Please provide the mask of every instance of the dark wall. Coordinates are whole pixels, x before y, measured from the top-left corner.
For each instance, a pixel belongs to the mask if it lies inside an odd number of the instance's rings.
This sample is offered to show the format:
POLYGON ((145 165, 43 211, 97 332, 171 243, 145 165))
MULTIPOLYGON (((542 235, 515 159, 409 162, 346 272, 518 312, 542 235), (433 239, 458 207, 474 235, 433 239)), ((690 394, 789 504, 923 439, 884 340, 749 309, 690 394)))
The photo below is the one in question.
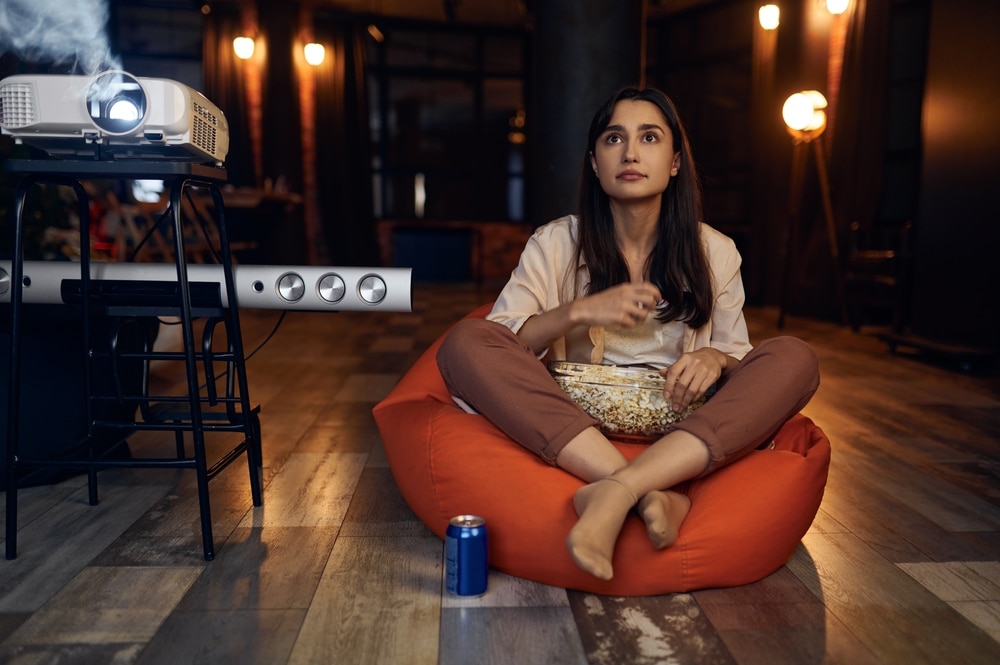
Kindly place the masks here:
POLYGON ((1000 60, 996 59, 1000 4, 986 0, 935 0, 933 4, 922 121, 923 151, 920 203, 915 225, 916 231, 912 329, 918 334, 946 341, 976 344, 1000 349, 1000 300, 996 280, 997 253, 1000 246, 1000 76, 1000 60))

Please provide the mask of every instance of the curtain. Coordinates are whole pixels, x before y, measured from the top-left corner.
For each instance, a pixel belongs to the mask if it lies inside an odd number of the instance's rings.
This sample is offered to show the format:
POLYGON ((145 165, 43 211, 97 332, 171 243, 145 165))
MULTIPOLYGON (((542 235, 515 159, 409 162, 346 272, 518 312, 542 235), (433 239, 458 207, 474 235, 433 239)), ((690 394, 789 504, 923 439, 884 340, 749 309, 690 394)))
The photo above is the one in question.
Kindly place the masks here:
POLYGON ((365 59, 365 41, 368 37, 366 27, 348 19, 316 15, 314 28, 316 40, 327 45, 330 52, 321 75, 317 76, 315 87, 316 176, 318 189, 318 202, 322 231, 329 259, 336 265, 350 266, 377 265, 379 260, 374 217, 372 179, 372 151, 368 114, 365 59))
POLYGON ((228 122, 230 143, 226 164, 230 183, 239 186, 255 186, 259 177, 256 173, 251 128, 244 63, 235 56, 232 45, 234 38, 241 34, 241 17, 238 8, 219 3, 213 6, 213 11, 206 15, 203 36, 203 94, 223 111, 228 122))
POLYGON ((837 106, 840 111, 836 116, 835 140, 829 142, 834 215, 842 234, 854 220, 869 226, 875 218, 883 185, 883 172, 885 153, 889 20, 889 3, 879 0, 857 0, 851 16, 845 43, 842 74, 837 106))

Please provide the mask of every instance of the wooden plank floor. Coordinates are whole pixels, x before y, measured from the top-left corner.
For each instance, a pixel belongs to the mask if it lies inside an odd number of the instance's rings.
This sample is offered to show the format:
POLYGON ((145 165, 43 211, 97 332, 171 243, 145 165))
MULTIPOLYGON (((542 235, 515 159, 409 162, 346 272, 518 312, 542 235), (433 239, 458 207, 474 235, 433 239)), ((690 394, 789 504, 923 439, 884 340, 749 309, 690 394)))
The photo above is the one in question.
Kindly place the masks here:
MULTIPOLYGON (((258 663, 267 665, 349 663, 479 664, 628 663, 808 664, 813 663, 1000 663, 1000 383, 995 376, 966 374, 916 358, 890 354, 876 338, 827 323, 789 317, 785 331, 810 341, 822 360, 822 387, 805 412, 829 435, 834 451, 829 483, 819 515, 787 566, 755 585, 646 598, 603 597, 550 587, 494 573, 486 596, 463 600, 443 593, 443 543, 413 516, 395 487, 370 411, 427 345, 459 317, 496 293, 468 285, 417 285, 413 313, 288 313, 274 337, 248 361, 252 399, 262 405, 265 505, 252 509, 245 465, 237 462, 211 483, 217 558, 209 563, 202 559, 195 488, 190 471, 131 470, 102 473, 100 506, 88 506, 82 478, 21 492, 18 559, 0 562, 0 663, 258 663)), ((248 352, 267 337, 280 313, 249 310, 242 315, 248 352)), ((754 340, 775 334, 773 310, 749 311, 754 340)), ((168 436, 146 433, 133 447, 171 446, 168 436)))

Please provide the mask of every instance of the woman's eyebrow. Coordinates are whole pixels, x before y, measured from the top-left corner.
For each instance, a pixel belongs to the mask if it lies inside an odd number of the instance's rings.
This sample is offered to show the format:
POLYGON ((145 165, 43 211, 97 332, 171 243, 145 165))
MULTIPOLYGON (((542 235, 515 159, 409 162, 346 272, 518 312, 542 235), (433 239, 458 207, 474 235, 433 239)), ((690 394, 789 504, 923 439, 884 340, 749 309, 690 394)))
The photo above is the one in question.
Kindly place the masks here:
MULTIPOLYGON (((662 126, 655 123, 646 123, 638 127, 639 131, 657 130, 661 132, 665 132, 662 126)), ((626 130, 623 125, 609 125, 605 128, 604 133, 611 132, 625 132, 626 130)))

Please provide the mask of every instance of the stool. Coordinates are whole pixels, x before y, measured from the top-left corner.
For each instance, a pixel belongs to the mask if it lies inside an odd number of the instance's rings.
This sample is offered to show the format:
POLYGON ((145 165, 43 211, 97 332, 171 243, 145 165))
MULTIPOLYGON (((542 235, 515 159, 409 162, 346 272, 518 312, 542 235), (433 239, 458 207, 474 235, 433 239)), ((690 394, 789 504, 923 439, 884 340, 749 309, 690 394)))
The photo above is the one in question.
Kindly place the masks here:
POLYGON ((245 452, 247 458, 253 506, 262 506, 262 458, 258 408, 250 404, 231 255, 219 185, 227 179, 225 169, 186 162, 123 160, 113 161, 39 160, 8 160, 6 170, 24 173, 15 197, 14 240, 10 273, 11 331, 6 452, 6 558, 16 558, 18 469, 45 467, 72 468, 87 471, 90 504, 97 504, 97 471, 108 468, 184 468, 196 471, 204 558, 211 561, 215 553, 208 488, 209 481, 245 452), (73 189, 78 203, 81 241, 80 281, 68 280, 61 285, 63 302, 79 304, 83 320, 84 386, 88 435, 68 447, 63 455, 41 459, 19 448, 21 310, 26 286, 24 282, 23 217, 28 191, 38 182, 60 183, 73 189), (158 179, 169 182, 177 282, 109 283, 92 277, 88 195, 80 183, 83 179, 158 179), (181 199, 190 187, 207 188, 213 197, 226 298, 224 302, 217 285, 193 284, 188 279, 181 199), (183 352, 154 351, 148 339, 139 351, 119 349, 120 325, 100 346, 91 334, 92 309, 97 308, 121 322, 152 316, 179 316, 183 332, 183 352), (174 431, 177 441, 175 457, 121 457, 94 450, 98 433, 119 432, 122 444, 136 430, 174 431), (108 392, 96 391, 90 366, 93 358, 114 364, 138 361, 144 368, 141 394, 126 394, 120 382, 113 381, 108 392), (186 374, 186 394, 149 394, 148 365, 153 360, 183 361, 186 374), (93 416, 95 404, 108 401, 136 401, 141 417, 131 420, 99 420, 93 416), (205 433, 237 432, 243 439, 209 466, 205 447, 205 433), (214 332, 221 323, 226 333, 226 350, 214 350, 214 332), (194 335, 194 317, 206 317, 200 349, 194 335), (226 372, 226 388, 220 395, 213 379, 226 372), (193 451, 188 454, 183 443, 183 433, 191 433, 193 451), (199 386, 199 366, 207 379, 204 386, 199 386))

